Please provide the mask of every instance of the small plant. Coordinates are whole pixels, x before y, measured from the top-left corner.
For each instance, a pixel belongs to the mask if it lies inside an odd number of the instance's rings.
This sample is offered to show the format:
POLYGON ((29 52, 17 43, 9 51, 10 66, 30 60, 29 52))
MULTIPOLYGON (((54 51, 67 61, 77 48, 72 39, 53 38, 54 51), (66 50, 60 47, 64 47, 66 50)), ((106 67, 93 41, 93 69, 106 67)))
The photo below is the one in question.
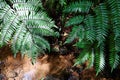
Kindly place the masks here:
POLYGON ((1 47, 7 44, 10 44, 12 50, 15 56, 19 51, 22 55, 26 54, 33 58, 33 59, 37 57, 39 53, 44 53, 45 49, 46 50, 50 51, 50 46, 47 40, 45 40, 44 36, 59 36, 58 32, 56 32, 51 28, 56 28, 56 26, 53 21, 49 18, 45 12, 43 6, 42 8, 42 4, 41 0, 0 0, 0 45, 1 47))
POLYGON ((75 45, 76 46, 83 49, 76 61, 75 65, 84 63, 87 59, 89 62, 88 68, 93 66, 94 65, 96 69, 97 74, 102 70, 104 69, 105 65, 105 64, 109 64, 110 67, 111 67, 111 71, 117 67, 119 63, 120 57, 118 54, 120 51, 120 1, 118 0, 107 0, 103 1, 99 0, 82 0, 78 1, 74 1, 64 9, 64 12, 67 13, 72 14, 72 18, 71 18, 66 22, 66 26, 73 26, 72 30, 69 35, 65 43, 70 43, 75 39, 77 38, 78 40, 75 45), (106 63, 107 60, 109 60, 109 63, 108 62, 106 63))

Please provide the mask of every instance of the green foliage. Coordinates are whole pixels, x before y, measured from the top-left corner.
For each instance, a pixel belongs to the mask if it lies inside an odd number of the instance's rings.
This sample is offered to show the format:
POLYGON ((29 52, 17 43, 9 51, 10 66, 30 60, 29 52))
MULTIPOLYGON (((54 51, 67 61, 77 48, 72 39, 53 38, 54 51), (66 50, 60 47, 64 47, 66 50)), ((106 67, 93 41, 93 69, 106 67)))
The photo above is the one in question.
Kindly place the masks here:
POLYGON ((56 36, 60 35, 51 28, 56 28, 54 21, 51 20, 44 11, 42 5, 41 1, 39 0, 0 0, 0 46, 2 46, 10 43, 13 51, 15 55, 19 52, 21 52, 22 55, 26 54, 26 53, 33 58, 33 59, 37 57, 38 53, 43 53, 45 49, 50 51, 50 46, 47 40, 44 39, 44 36, 56 36))
POLYGON ((105 37, 107 36, 108 26, 109 28, 108 23, 108 16, 106 6, 103 4, 101 4, 95 8, 96 18, 97 34, 96 38, 99 44, 98 45, 105 41, 105 37))
POLYGON ((66 26, 70 26, 79 24, 83 21, 84 17, 80 15, 79 16, 75 16, 75 17, 69 19, 69 21, 67 21, 66 26))
POLYGON ((74 12, 81 12, 85 13, 89 12, 90 7, 92 6, 92 2, 88 1, 81 1, 77 2, 74 2, 69 5, 69 6, 63 11, 68 13, 71 12, 69 13, 74 12))
POLYGON ((66 5, 66 0, 59 0, 59 4, 62 6, 66 5))
POLYGON ((95 57, 95 66, 96 70, 96 74, 97 76, 99 72, 104 69, 105 63, 104 48, 104 42, 101 46, 100 44, 100 48, 96 50, 95 57))
POLYGON ((111 52, 110 55, 110 65, 112 69, 110 70, 113 71, 113 69, 114 69, 118 66, 119 62, 119 55, 117 53, 111 52))
POLYGON ((95 22, 94 24, 95 20, 94 16, 90 15, 87 15, 84 21, 84 22, 86 25, 86 36, 87 40, 92 41, 90 42, 94 42, 96 39, 96 33, 95 22))
POLYGON ((109 60, 109 64, 111 68, 111 72, 112 71, 119 65, 120 56, 118 55, 120 52, 120 1, 118 0, 103 0, 105 1, 99 0, 57 0, 46 0, 46 1, 42 3, 41 0, 0 0, 0 47, 1 47, 7 44, 10 44, 11 48, 15 55, 19 52, 23 55, 27 53, 28 55, 32 57, 32 59, 36 58, 38 55, 38 53, 42 53, 46 50, 50 51, 50 45, 46 39, 43 37, 48 36, 59 36, 59 33, 52 30, 57 27, 56 26, 52 20, 48 16, 45 12, 45 10, 47 11, 50 16, 54 17, 57 22, 58 15, 62 21, 61 22, 63 27, 65 19, 63 19, 66 15, 66 13, 72 15, 72 16, 66 23, 65 27, 73 26, 72 30, 69 35, 65 42, 66 44, 70 43, 76 39, 77 39, 77 41, 74 45, 83 50, 77 59, 75 65, 84 63, 87 59, 89 62, 89 64, 87 68, 89 68, 93 66, 96 68, 96 72, 97 74, 102 70, 104 69, 107 59, 109 60), (65 8, 63 12, 61 12, 63 8, 65 8), (107 54, 109 57, 105 58, 107 54), (43 8, 44 5, 46 9, 43 8), (61 15, 63 13, 62 17, 61 15))
POLYGON ((66 26, 73 26, 72 30, 69 35, 67 39, 66 38, 66 43, 70 43, 71 42, 75 39, 79 39, 78 40, 75 45, 76 46, 79 48, 83 49, 78 58, 76 61, 75 65, 84 63, 87 59, 89 62, 88 68, 94 65, 95 63, 94 67, 96 68, 96 74, 98 75, 99 72, 104 69, 105 65, 105 64, 109 64, 112 72, 119 64, 120 56, 117 54, 120 53, 120 1, 118 0, 108 0, 104 1, 96 0, 82 0, 78 1, 74 1, 64 9, 64 12, 67 13, 72 14, 72 18, 70 18, 66 24, 66 26), (107 55, 109 56, 109 58, 104 56, 107 55), (106 63, 107 60, 109 60, 109 63, 106 63), (78 26, 80 27, 75 27, 78 26))
POLYGON ((65 42, 65 43, 69 43, 73 41, 74 39, 80 35, 81 35, 81 39, 83 36, 83 35, 84 34, 79 34, 80 31, 82 33, 83 31, 82 27, 81 29, 82 26, 81 25, 79 26, 75 26, 73 27, 71 32, 70 33, 68 38, 65 42))

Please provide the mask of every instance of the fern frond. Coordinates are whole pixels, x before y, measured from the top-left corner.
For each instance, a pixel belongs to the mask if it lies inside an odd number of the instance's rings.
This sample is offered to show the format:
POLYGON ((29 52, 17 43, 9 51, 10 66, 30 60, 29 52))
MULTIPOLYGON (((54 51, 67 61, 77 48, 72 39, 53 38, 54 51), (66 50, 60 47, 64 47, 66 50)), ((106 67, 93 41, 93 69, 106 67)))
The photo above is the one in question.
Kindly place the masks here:
POLYGON ((90 68, 94 65, 95 57, 94 49, 92 47, 91 53, 89 55, 88 61, 89 63, 87 67, 88 68, 90 68))
POLYGON ((92 60, 93 55, 92 57, 91 54, 92 50, 90 48, 90 42, 86 41, 87 40, 82 40, 81 42, 81 40, 74 45, 80 49, 83 49, 80 54, 76 61, 75 65, 82 64, 86 61, 90 59, 90 56, 92 60))
POLYGON ((103 44, 100 45, 100 50, 98 52, 98 49, 95 53, 95 66, 96 70, 96 74, 97 76, 99 72, 104 69, 105 63, 104 48, 103 44))
POLYGON ((111 73, 113 70, 114 69, 118 66, 120 57, 119 56, 118 54, 114 52, 110 52, 109 61, 111 68, 111 73))
POLYGON ((77 62, 73 65, 83 64, 87 59, 88 61, 89 55, 89 53, 87 49, 84 49, 80 54, 76 61, 77 62))
POLYGON ((80 15, 73 17, 68 20, 65 26, 70 26, 79 24, 83 21, 84 17, 80 15))
POLYGON ((86 16, 85 20, 84 21, 84 22, 86 26, 86 38, 92 42, 96 40, 96 33, 95 22, 95 18, 93 16, 90 15, 86 16))
POLYGON ((13 50, 15 54, 19 52, 21 49, 20 49, 22 45, 21 44, 23 39, 26 32, 26 30, 23 26, 23 24, 19 26, 17 26, 17 29, 12 37, 11 35, 12 38, 11 40, 12 46, 12 50, 13 50))
POLYGON ((68 37, 66 41, 65 42, 65 43, 69 43, 73 41, 77 36, 78 31, 76 31, 78 28, 78 26, 77 26, 73 27, 73 28, 68 37))
POLYGON ((107 2, 109 5, 111 9, 111 14, 112 20, 111 18, 113 26, 115 35, 115 37, 120 37, 120 1, 118 0, 107 0, 107 2))
POLYGON ((48 49, 50 52, 50 46, 48 42, 43 38, 38 36, 34 36, 36 37, 33 37, 33 41, 35 45, 36 44, 39 48, 45 49, 44 50, 48 49))
POLYGON ((44 39, 44 36, 58 36, 58 32, 56 32, 51 28, 56 28, 54 21, 52 21, 42 9, 42 4, 40 0, 10 0, 10 3, 13 5, 8 4, 6 1, 2 0, 0 0, 1 3, 0 8, 0 15, 1 25, 0 23, 1 28, 0 33, 1 31, 0 44, 0 45, 4 45, 10 42, 12 46, 12 49, 15 55, 19 52, 22 52, 23 56, 26 52, 29 55, 34 57, 35 58, 38 54, 39 52, 43 52, 48 49, 50 52, 50 47, 48 42, 44 39))
POLYGON ((88 41, 84 39, 85 40, 80 40, 74 44, 74 45, 80 49, 83 49, 87 47, 89 49, 91 43, 88 41))
POLYGON ((96 53, 95 58, 96 58, 95 61, 96 59, 95 63, 96 65, 95 64, 96 70, 96 74, 97 76, 99 72, 104 69, 105 62, 103 53, 96 53))
POLYGON ((84 29, 82 25, 78 25, 80 26, 74 26, 72 29, 72 30, 69 35, 65 42, 66 43, 70 43, 71 42, 76 38, 80 38, 80 40, 82 40, 84 36, 83 33, 84 35, 84 29))
POLYGON ((85 39, 85 33, 86 35, 85 31, 85 27, 81 25, 80 26, 78 34, 79 41, 83 41, 81 40, 85 39))
MULTIPOLYGON (((109 56, 109 63, 111 67, 111 70, 115 69, 118 66, 120 57, 118 54, 119 52, 120 54, 120 0, 108 0, 104 1, 96 0, 82 0, 80 1, 72 2, 69 6, 65 8, 64 12, 73 14, 72 18, 70 19, 69 20, 66 25, 71 26, 78 25, 82 25, 81 29, 78 28, 78 30, 76 29, 77 32, 79 30, 79 31, 77 34, 77 36, 74 36, 74 37, 71 41, 77 38, 80 40, 74 45, 78 48, 82 48, 84 50, 82 51, 86 50, 86 47, 89 47, 88 51, 84 52, 85 54, 80 54, 82 57, 77 60, 76 64, 80 64, 86 60, 86 59, 90 61, 90 64, 87 66, 89 67, 93 65, 95 62, 96 72, 97 76, 98 74, 98 73, 104 69, 105 63, 105 55, 108 56, 109 56), (76 23, 74 19, 80 15, 84 16, 84 17, 83 21, 82 19, 79 21, 76 18, 76 23), (83 6, 84 3, 87 6, 83 6), (110 52, 110 54, 105 52, 110 52), (84 58, 84 56, 87 56, 87 59, 86 57, 84 58), (93 50, 93 51, 90 50, 94 49, 93 50), (84 59, 82 59, 83 56, 84 59), (86 3, 88 2, 89 4, 86 3), (81 20, 82 20, 82 24, 81 21, 81 20), (89 45, 84 45, 87 44, 89 45), (75 14, 75 18, 74 16, 75 14), (109 50, 108 48, 109 46, 109 50), (104 51, 105 50, 107 51, 104 51)), ((72 38, 73 35, 69 34, 71 35, 70 38, 72 38)), ((107 63, 106 63, 107 65, 109 64, 107 63)))
POLYGON ((23 7, 25 8, 29 9, 28 8, 30 9, 31 6, 32 8, 35 12, 37 12, 42 9, 43 9, 41 0, 10 0, 12 4, 13 3, 14 4, 13 7, 16 5, 17 5, 20 6, 16 8, 16 9, 20 7, 22 7, 22 4, 24 6, 28 6, 29 4, 29 7, 23 7), (18 4, 19 4, 20 5, 18 5, 18 4), (35 7, 32 7, 33 6, 35 7))
MULTIPOLYGON (((30 49, 27 47, 27 45, 32 45, 32 41, 31 44, 30 44, 31 36, 30 32, 26 32, 24 33, 23 34, 24 34, 24 38, 22 40, 21 45, 21 49, 20 47, 22 55, 23 55, 28 52, 26 51, 30 49)), ((13 51, 14 51, 14 50, 13 49, 13 51)), ((22 33, 21 33, 21 34, 22 34, 22 33)))
POLYGON ((114 45, 116 52, 120 52, 120 37, 117 37, 114 39, 115 43, 115 47, 114 45))
POLYGON ((105 37, 107 36, 108 32, 108 26, 109 28, 108 23, 108 15, 107 10, 105 4, 101 4, 97 7, 96 7, 95 11, 96 15, 96 19, 97 33, 97 37, 98 45, 102 43, 104 40, 105 42, 105 37))
POLYGON ((75 12, 76 13, 77 12, 88 13, 92 5, 92 2, 88 1, 78 1, 80 2, 75 2, 71 3, 68 7, 67 6, 65 10, 64 8, 64 12, 68 13, 71 12, 75 12))
POLYGON ((59 0, 59 4, 62 6, 66 5, 66 3, 67 5, 66 0, 59 0))
MULTIPOLYGON (((1 41, 1 44, 7 43, 11 38, 13 33, 14 33, 14 28, 15 30, 14 26, 15 28, 17 20, 16 22, 15 20, 17 19, 17 15, 13 15, 11 16, 7 16, 3 19, 5 19, 3 24, 2 25, 2 30, 1 31, 2 37, 0 41, 1 41), (14 21, 15 23, 13 23, 14 21), (9 18, 6 18, 7 17, 9 18), (3 28, 3 26, 4 26, 4 27, 3 28)), ((13 14, 12 12, 11 14, 13 14)))

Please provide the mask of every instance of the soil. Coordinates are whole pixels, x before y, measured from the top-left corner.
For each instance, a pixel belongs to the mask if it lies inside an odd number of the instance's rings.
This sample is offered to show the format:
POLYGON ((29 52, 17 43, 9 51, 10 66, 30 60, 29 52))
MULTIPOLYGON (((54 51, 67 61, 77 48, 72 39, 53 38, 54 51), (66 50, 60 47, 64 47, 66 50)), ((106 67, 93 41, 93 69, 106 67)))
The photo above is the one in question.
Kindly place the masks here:
MULTIPOLYGON (((87 62, 83 65, 73 66, 75 59, 75 55, 73 53, 62 55, 61 54, 57 55, 52 55, 54 54, 48 55, 43 55, 37 58, 36 63, 34 65, 31 63, 31 59, 26 56, 22 57, 21 56, 19 52, 16 57, 17 58, 14 58, 12 53, 9 47, 10 46, 6 46, 0 49, 0 80, 39 80, 43 78, 45 79, 43 80, 120 80, 119 73, 120 73, 117 69, 117 75, 113 75, 115 76, 114 78, 109 76, 110 77, 105 76, 101 73, 100 75, 96 76, 94 68, 86 69, 85 68, 87 64, 87 62)), ((115 71, 114 73, 116 74, 115 71)))

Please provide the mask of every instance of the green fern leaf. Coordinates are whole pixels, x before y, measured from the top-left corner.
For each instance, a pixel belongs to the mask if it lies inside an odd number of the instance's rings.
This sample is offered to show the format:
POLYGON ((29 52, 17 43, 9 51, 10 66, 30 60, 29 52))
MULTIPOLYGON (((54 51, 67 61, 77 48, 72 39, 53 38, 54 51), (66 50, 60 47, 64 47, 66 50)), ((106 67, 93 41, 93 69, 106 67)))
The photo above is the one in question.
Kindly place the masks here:
POLYGON ((77 43, 73 45, 76 46, 81 49, 83 49, 87 47, 88 49, 91 43, 86 40, 81 40, 83 41, 80 40, 79 42, 75 42, 77 43))
POLYGON ((84 49, 80 54, 75 63, 74 66, 79 64, 83 64, 87 59, 88 61, 89 55, 89 53, 87 49, 84 49))
POLYGON ((64 8, 64 12, 68 12, 66 13, 72 12, 76 12, 74 13, 79 12, 88 13, 92 5, 92 2, 88 1, 78 1, 80 2, 75 2, 71 3, 68 7, 67 6, 65 10, 64 8))
POLYGON ((114 69, 118 66, 119 62, 119 55, 117 53, 113 52, 111 52, 109 57, 109 61, 111 68, 111 73, 113 70, 114 69))
POLYGON ((89 65, 86 67, 89 68, 93 67, 94 63, 95 56, 94 49, 92 49, 91 53, 89 55, 88 62, 89 60, 89 65))
POLYGON ((62 6, 66 5, 66 3, 67 5, 66 0, 59 0, 59 4, 62 6))
POLYGON ((72 40, 67 42, 69 42, 73 41, 76 38, 80 39, 76 42, 75 46, 78 48, 82 48, 84 53, 79 54, 82 56, 78 58, 76 64, 81 64, 86 61, 84 60, 89 60, 89 63, 88 68, 92 66, 95 62, 96 71, 96 75, 98 75, 100 71, 101 71, 104 69, 105 63, 105 55, 108 56, 109 56, 109 63, 111 67, 111 71, 116 68, 119 64, 119 59, 120 59, 118 54, 116 54, 120 52, 120 1, 118 0, 110 0, 104 1, 96 0, 98 1, 90 0, 94 3, 89 4, 89 8, 87 2, 89 2, 88 0, 84 0, 73 2, 69 5, 69 6, 65 8, 64 12, 72 14, 72 18, 70 19, 69 20, 66 25, 71 26, 79 25, 83 26, 80 28, 76 28, 75 30, 80 32, 74 32, 71 36, 71 32, 67 40, 72 40), (84 19, 79 21, 76 18, 80 15, 84 15, 84 19), (106 54, 104 50, 106 50, 111 53, 110 54, 108 53, 106 54), (85 5, 84 9, 82 5, 85 4, 86 2, 86 7, 85 5), (74 33, 78 35, 73 35, 74 33), (87 46, 87 51, 86 49, 87 46), (75 18, 74 16, 75 14, 75 18), (109 50, 108 48, 109 46, 109 50), (93 5, 95 6, 92 6, 93 5), (72 37, 73 36, 75 37, 72 37), (91 51, 92 50, 94 51, 91 51), (85 57, 86 56, 88 57, 85 57))
POLYGON ((111 18, 114 28, 113 26, 114 29, 115 37, 120 37, 120 1, 118 0, 108 0, 107 2, 109 5, 111 9, 111 14, 112 20, 111 18))
MULTIPOLYGON (((32 45, 29 43, 31 40, 30 36, 31 38, 31 36, 30 32, 26 32, 25 34, 24 32, 24 36, 21 43, 21 52, 22 56, 26 53, 28 52, 26 51, 30 49, 26 46, 28 45, 32 45)), ((21 34, 22 34, 22 33, 21 32, 21 34)), ((31 43, 32 43, 33 42, 31 42, 31 43)), ((14 51, 14 50, 13 49, 13 51, 14 51)))
POLYGON ((37 44, 37 46, 41 48, 46 50, 47 48, 50 52, 50 46, 48 42, 44 39, 42 37, 36 36, 33 38, 35 44, 37 44))
POLYGON ((115 47, 114 45, 116 52, 120 52, 120 37, 118 37, 114 39, 115 43, 115 47))
POLYGON ((95 20, 93 16, 90 15, 86 16, 85 20, 84 21, 84 22, 86 25, 86 38, 92 42, 96 40, 96 33, 95 24, 95 20))
POLYGON ((97 76, 99 72, 104 69, 105 63, 104 50, 103 44, 101 44, 100 47, 100 51, 97 50, 95 53, 95 66, 96 70, 96 74, 97 76))
POLYGON ((65 43, 69 43, 73 41, 75 38, 79 38, 79 36, 82 40, 83 39, 83 35, 81 35, 82 33, 80 35, 80 32, 83 32, 83 26, 79 25, 81 26, 74 26, 72 29, 72 30, 69 35, 65 42, 65 43))
POLYGON ((1 35, 0 40, 0 45, 4 45, 8 43, 8 42, 11 43, 12 47, 11 47, 15 55, 15 57, 18 52, 22 52, 22 56, 27 53, 30 56, 32 56, 32 58, 36 58, 39 52, 40 53, 41 53, 48 49, 50 52, 50 46, 48 42, 44 39, 44 36, 58 36, 58 32, 56 32, 52 29, 56 27, 53 21, 49 18, 45 12, 43 12, 42 2, 37 0, 10 0, 10 3, 9 3, 4 0, 0 0, 1 3, 0 8, 0 18, 1 22, 0 27, 1 25, 0 30, 1 35))
POLYGON ((11 42, 12 44, 12 50, 13 50, 15 54, 19 52, 22 45, 21 44, 24 37, 24 35, 26 32, 25 27, 24 29, 22 25, 20 26, 18 26, 16 31, 14 35, 13 34, 13 38, 11 42))
MULTIPOLYGON (((8 40, 9 42, 11 38, 13 33, 14 33, 14 27, 13 23, 15 20, 17 16, 15 15, 14 17, 14 14, 11 18, 10 16, 8 21, 8 19, 4 22, 7 22, 2 25, 3 26, 5 27, 2 27, 1 34, 2 34, 1 38, 0 42, 1 40, 1 44, 8 43, 8 40)), ((16 24, 16 23, 15 22, 15 24, 16 24)))
POLYGON ((79 24, 83 21, 84 17, 80 15, 79 16, 75 16, 75 17, 69 19, 67 22, 65 26, 70 26, 79 24))
POLYGON ((108 26, 109 28, 108 23, 108 17, 107 10, 105 6, 105 4, 101 4, 97 7, 96 8, 95 10, 96 14, 96 18, 97 32, 97 37, 98 45, 100 45, 104 40, 105 42, 105 38, 108 34, 108 26))
POLYGON ((89 59, 90 59, 90 55, 92 58, 93 56, 92 57, 91 55, 90 51, 91 53, 90 47, 90 43, 85 40, 83 40, 78 42, 74 45, 77 47, 81 49, 83 49, 80 54, 75 63, 75 65, 82 64, 89 59))

